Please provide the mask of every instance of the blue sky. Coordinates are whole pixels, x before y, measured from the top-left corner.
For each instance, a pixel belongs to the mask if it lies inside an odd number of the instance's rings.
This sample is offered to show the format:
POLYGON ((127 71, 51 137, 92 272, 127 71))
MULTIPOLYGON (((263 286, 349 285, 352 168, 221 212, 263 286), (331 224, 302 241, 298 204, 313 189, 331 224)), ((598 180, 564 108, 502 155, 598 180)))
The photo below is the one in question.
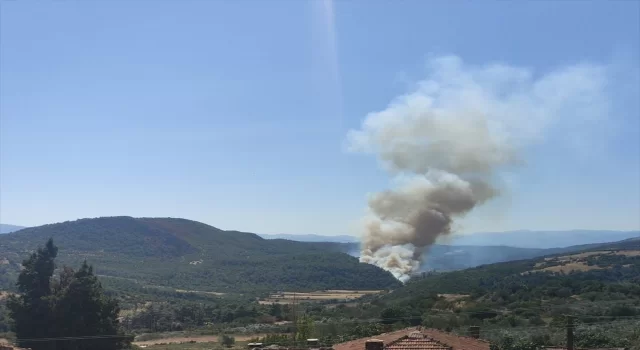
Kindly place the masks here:
POLYGON ((392 180, 374 157, 344 151, 348 130, 358 129, 368 113, 382 110, 395 98, 408 92, 424 78, 428 57, 454 54, 470 66, 498 63, 529 69, 536 76, 570 65, 587 62, 612 68, 606 87, 611 108, 604 118, 587 125, 576 141, 567 132, 585 124, 568 110, 565 128, 551 128, 523 150, 524 164, 508 173, 506 194, 469 215, 460 225, 461 232, 525 229, 640 229, 640 143, 638 68, 640 57, 640 3, 635 1, 481 2, 407 1, 244 1, 76 1, 50 2, 4 1, 0 6, 0 223, 35 225, 87 217, 119 215, 185 217, 223 228, 265 233, 353 234, 355 223, 365 211, 368 193, 386 189, 392 180))

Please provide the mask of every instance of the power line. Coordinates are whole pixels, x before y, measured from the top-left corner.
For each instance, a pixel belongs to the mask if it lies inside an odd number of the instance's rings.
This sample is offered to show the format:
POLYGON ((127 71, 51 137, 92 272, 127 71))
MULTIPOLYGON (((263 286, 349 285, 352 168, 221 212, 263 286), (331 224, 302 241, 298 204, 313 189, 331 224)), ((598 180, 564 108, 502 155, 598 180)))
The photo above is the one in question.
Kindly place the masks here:
MULTIPOLYGON (((103 339, 120 339, 133 338, 133 335, 95 335, 91 336, 81 336, 61 337, 39 338, 34 338, 26 339, 24 338, 16 339, 17 342, 57 341, 62 340, 80 340, 103 339)), ((512 331, 539 330, 542 329, 564 329, 567 325, 561 325, 532 326, 491 328, 482 329, 482 334, 512 331)), ((629 319, 617 321, 616 320, 601 322, 584 322, 575 324, 575 328, 584 325, 607 324, 621 324, 636 323, 640 322, 640 317, 634 317, 633 319, 629 319)), ((285 345, 288 343, 277 343, 279 342, 271 343, 270 344, 285 345)), ((334 323, 338 325, 342 323, 334 323)), ((257 336, 256 338, 261 338, 257 336)))
POLYGON ((93 335, 91 336, 80 336, 62 337, 40 338, 32 338, 28 339, 22 338, 16 339, 17 342, 29 342, 46 341, 69 340, 78 340, 101 339, 120 339, 133 338, 135 335, 93 335))

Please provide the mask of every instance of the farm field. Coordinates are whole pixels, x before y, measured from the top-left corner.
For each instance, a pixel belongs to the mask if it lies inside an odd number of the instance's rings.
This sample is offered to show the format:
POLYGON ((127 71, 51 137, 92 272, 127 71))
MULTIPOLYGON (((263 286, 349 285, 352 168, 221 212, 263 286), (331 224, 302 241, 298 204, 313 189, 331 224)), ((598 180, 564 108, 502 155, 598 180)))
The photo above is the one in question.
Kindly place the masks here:
MULTIPOLYGON (((134 341, 133 344, 141 348, 158 350, 163 349, 173 350, 194 349, 220 349, 224 348, 219 341, 219 336, 215 335, 203 335, 199 336, 191 336, 171 337, 142 341, 134 341)), ((236 342, 232 349, 246 348, 246 344, 252 339, 258 337, 263 337, 265 334, 260 334, 250 335, 243 334, 239 335, 232 335, 236 342)))
POLYGON ((186 342, 184 343, 171 343, 167 344, 145 345, 139 346, 139 348, 147 350, 214 350, 221 350, 225 349, 227 350, 242 349, 246 348, 246 344, 242 343, 236 343, 232 348, 227 348, 216 342, 194 342, 192 343, 186 342))
POLYGON ((259 300, 260 304, 271 304, 275 303, 284 304, 289 304, 294 302, 292 301, 301 302, 313 302, 333 300, 337 300, 342 302, 354 300, 366 295, 377 294, 381 293, 381 290, 325 290, 327 291, 303 292, 286 292, 274 293, 264 300, 259 300))
POLYGON ((530 272, 543 271, 559 273, 582 272, 596 270, 608 269, 612 267, 611 265, 607 266, 599 266, 595 264, 598 261, 602 261, 599 259, 615 256, 624 256, 630 258, 640 256, 640 250, 604 250, 600 251, 593 251, 561 256, 544 258, 544 260, 535 264, 534 269, 530 272))

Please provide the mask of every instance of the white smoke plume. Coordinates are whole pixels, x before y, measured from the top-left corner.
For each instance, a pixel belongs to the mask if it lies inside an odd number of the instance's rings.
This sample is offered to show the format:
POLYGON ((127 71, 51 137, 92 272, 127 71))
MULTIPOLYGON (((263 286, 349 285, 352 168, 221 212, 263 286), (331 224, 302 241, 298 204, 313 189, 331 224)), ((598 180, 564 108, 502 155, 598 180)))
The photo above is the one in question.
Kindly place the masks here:
POLYGON ((399 185, 389 190, 371 195, 368 202, 369 210, 362 223, 361 261, 377 265, 393 273, 399 280, 406 281, 420 266, 422 254, 441 236, 454 232, 454 221, 501 193, 495 179, 501 169, 519 164, 519 151, 527 142, 538 139, 544 129, 555 123, 570 125, 594 120, 606 112, 607 104, 603 94, 606 67, 584 64, 571 66, 537 77, 529 70, 500 64, 492 64, 478 67, 466 66, 458 57, 449 56, 431 59, 428 63, 428 78, 418 84, 416 90, 393 101, 386 109, 367 115, 360 130, 351 130, 348 136, 348 144, 351 151, 375 154, 385 169, 395 176, 399 185))

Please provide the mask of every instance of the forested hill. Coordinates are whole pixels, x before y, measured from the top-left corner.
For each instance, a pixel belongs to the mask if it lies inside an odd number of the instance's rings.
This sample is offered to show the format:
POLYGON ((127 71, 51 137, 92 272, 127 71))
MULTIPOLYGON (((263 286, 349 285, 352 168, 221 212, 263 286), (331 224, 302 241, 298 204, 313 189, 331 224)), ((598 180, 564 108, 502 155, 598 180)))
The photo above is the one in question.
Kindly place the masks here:
MULTIPOLYGON (((578 304, 582 307, 577 312, 599 313, 606 312, 605 304, 617 303, 640 306, 640 237, 593 247, 577 252, 552 255, 538 258, 482 266, 454 272, 426 274, 413 278, 402 288, 396 290, 383 298, 385 302, 418 311, 425 305, 425 300, 433 299, 435 295, 458 295, 457 303, 451 303, 450 307, 455 308, 464 305, 463 309, 472 310, 497 310, 525 308, 543 310, 536 315, 541 315, 548 307, 553 308, 557 303, 565 306, 564 312, 568 311, 572 304, 578 304), (587 310, 592 306, 597 310, 587 310)), ((629 313, 640 315, 640 308, 629 313)))
POLYGON ((360 300, 359 308, 336 308, 322 313, 322 317, 341 317, 378 318, 385 324, 419 325, 467 334, 469 326, 480 326, 482 337, 505 345, 501 349, 540 349, 547 346, 562 346, 565 338, 567 315, 575 316, 576 348, 636 348, 640 343, 640 250, 640 238, 594 246, 586 246, 583 250, 518 261, 488 265, 451 272, 427 273, 414 277, 403 287, 386 294, 367 296, 360 300))
POLYGON ((196 221, 172 218, 105 217, 72 221, 29 228, 0 236, 0 289, 10 288, 18 270, 20 262, 34 249, 51 237, 60 248, 59 257, 61 263, 76 265, 85 259, 96 266, 97 274, 122 277, 151 284, 187 289, 195 289, 222 292, 251 290, 380 289, 397 287, 399 283, 388 273, 371 265, 359 263, 357 259, 337 251, 342 248, 337 243, 310 243, 285 240, 266 240, 253 233, 222 230, 196 221))

